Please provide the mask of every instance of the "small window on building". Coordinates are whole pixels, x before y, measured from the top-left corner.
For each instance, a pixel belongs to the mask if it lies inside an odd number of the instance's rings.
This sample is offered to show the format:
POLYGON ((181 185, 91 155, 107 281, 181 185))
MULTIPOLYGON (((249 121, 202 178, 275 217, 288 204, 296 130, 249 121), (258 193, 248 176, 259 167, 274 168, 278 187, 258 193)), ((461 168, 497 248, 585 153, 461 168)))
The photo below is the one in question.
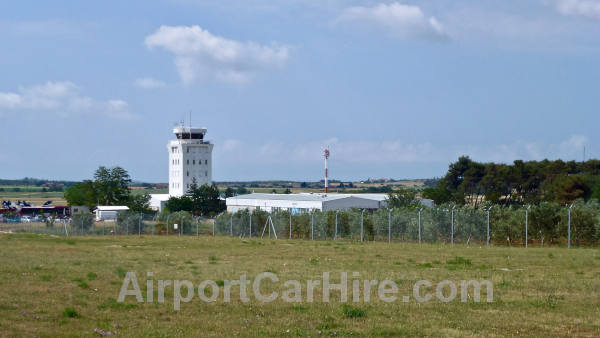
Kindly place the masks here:
POLYGON ((205 171, 205 176, 207 176, 207 171, 205 171))
POLYGON ((195 160, 193 160, 193 165, 195 165, 195 160))
POLYGON ((207 165, 207 160, 205 160, 205 164, 207 165))
POLYGON ((189 165, 189 158, 187 161, 187 165, 189 165))
POLYGON ((189 147, 185 148, 187 149, 187 153, 189 153, 189 147))
POLYGON ((186 172, 187 176, 188 178, 189 176, 189 171, 186 172))

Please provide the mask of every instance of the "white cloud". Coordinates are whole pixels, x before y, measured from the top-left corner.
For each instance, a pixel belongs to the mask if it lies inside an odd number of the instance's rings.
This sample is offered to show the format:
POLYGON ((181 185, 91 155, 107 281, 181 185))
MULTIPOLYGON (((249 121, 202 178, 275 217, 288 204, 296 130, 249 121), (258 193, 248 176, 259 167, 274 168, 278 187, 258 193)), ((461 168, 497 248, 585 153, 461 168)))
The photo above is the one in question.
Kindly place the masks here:
POLYGON ((561 14, 567 16, 580 16, 595 19, 600 19, 600 1, 596 0, 554 0, 554 5, 557 11, 561 14))
POLYGON ((345 23, 371 26, 383 29, 392 36, 403 39, 413 38, 436 39, 447 39, 448 36, 442 24, 433 16, 427 17, 418 6, 406 5, 396 2, 389 4, 378 4, 372 7, 355 6, 344 9, 334 22, 336 24, 341 24, 345 23))
POLYGON ((145 78, 139 78, 134 81, 134 85, 137 87, 147 89, 152 89, 164 87, 166 84, 162 81, 148 77, 143 77, 145 78))
POLYGON ((62 117, 84 114, 98 114, 117 119, 130 119, 136 116, 130 112, 128 105, 125 101, 119 100, 97 101, 80 93, 80 88, 71 82, 65 81, 53 82, 49 81, 43 84, 36 85, 29 87, 19 87, 18 92, 0 92, 0 114, 7 114, 26 111, 33 112, 37 112, 54 113, 62 117))
POLYGON ((485 145, 449 145, 433 144, 428 142, 420 143, 409 143, 398 140, 370 141, 348 141, 335 138, 311 141, 295 145, 282 142, 270 142, 259 144, 233 139, 227 139, 219 154, 227 161, 269 165, 287 165, 291 163, 301 166, 311 162, 316 165, 323 160, 322 155, 323 149, 329 147, 331 151, 331 159, 337 163, 351 165, 389 165, 423 163, 427 164, 444 163, 450 163, 456 160, 460 155, 467 155, 477 161, 488 162, 511 163, 516 159, 532 160, 553 159, 560 158, 566 160, 580 159, 584 145, 588 143, 588 138, 580 135, 574 135, 563 141, 555 144, 517 141, 507 144, 485 145))
POLYGON ((289 57, 289 47, 279 45, 274 43, 270 45, 262 45, 252 42, 241 42, 216 36, 198 26, 162 26, 154 33, 145 38, 145 42, 148 48, 159 47, 175 54, 175 65, 184 84, 190 84, 201 79, 212 78, 225 82, 240 83, 248 82, 256 73, 270 69, 283 67, 289 57))

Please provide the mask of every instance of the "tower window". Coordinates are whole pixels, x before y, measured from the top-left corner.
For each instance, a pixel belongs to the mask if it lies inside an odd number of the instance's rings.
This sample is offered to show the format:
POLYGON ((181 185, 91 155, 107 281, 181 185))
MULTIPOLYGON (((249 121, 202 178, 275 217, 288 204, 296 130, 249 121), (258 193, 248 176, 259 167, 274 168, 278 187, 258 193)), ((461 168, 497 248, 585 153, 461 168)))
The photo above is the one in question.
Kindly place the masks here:
POLYGON ((189 165, 189 158, 187 161, 187 165, 189 165))
POLYGON ((186 172, 187 176, 188 178, 189 176, 189 171, 186 172))
POLYGON ((205 176, 207 176, 207 171, 205 171, 205 176))
POLYGON ((205 160, 205 164, 207 165, 207 160, 205 160))
POLYGON ((195 165, 195 160, 193 160, 193 165, 195 165))

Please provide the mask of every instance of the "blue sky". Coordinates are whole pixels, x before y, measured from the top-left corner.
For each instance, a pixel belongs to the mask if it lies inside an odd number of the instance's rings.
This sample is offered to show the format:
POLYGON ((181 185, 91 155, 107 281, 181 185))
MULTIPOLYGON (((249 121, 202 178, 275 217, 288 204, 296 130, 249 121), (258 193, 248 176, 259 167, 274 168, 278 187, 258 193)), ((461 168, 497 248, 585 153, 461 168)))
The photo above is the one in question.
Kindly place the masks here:
POLYGON ((330 147, 330 178, 361 179, 369 177, 424 178, 444 175, 448 164, 464 153, 479 161, 511 162, 516 159, 582 159, 584 145, 589 157, 599 157, 598 130, 600 115, 600 0, 436 1, 246 0, 176 0, 170 1, 52 1, 3 2, 0 6, 1 51, 0 58, 0 178, 33 177, 78 180, 88 178, 99 165, 121 165, 138 181, 166 182, 168 173, 166 145, 174 125, 192 113, 192 124, 209 128, 207 137, 214 142, 214 180, 290 179, 319 180, 323 172, 322 148, 330 147))

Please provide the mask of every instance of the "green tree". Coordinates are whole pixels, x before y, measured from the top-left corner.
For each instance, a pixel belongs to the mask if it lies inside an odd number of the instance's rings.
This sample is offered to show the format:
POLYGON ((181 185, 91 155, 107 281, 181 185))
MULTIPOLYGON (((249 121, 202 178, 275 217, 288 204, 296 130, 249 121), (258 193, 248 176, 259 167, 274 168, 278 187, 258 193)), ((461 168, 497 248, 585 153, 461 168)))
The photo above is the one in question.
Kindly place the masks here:
POLYGON ((418 206, 420 204, 416 200, 416 191, 411 189, 403 188, 398 188, 388 194, 387 203, 388 208, 402 208, 418 206))
POLYGON ((151 196, 146 193, 142 194, 132 194, 129 199, 128 205, 131 212, 142 213, 151 213, 154 211, 150 207, 150 202, 151 196))
POLYGON ((553 203, 543 202, 539 206, 532 207, 530 214, 530 224, 529 233, 534 237, 539 236, 542 246, 544 245, 545 241, 549 241, 550 245, 559 235, 559 226, 561 219, 560 207, 553 203))
POLYGON ((168 199, 165 205, 165 209, 166 209, 170 212, 174 212, 185 211, 190 212, 193 210, 194 206, 192 199, 190 197, 186 196, 177 197, 173 196, 168 199))
POLYGON ((571 212, 571 226, 572 238, 578 247, 583 242, 592 242, 596 234, 596 211, 588 206, 582 199, 579 199, 574 202, 571 212))
POLYGON ((94 182, 90 180, 86 180, 82 182, 73 185, 66 189, 64 196, 68 204, 72 206, 87 206, 92 209, 98 202, 98 194, 94 182))
POLYGON ((233 197, 235 195, 235 191, 231 187, 227 187, 227 189, 225 191, 225 197, 227 198, 229 197, 233 197))
POLYGON ((423 198, 432 199, 436 205, 439 205, 447 203, 451 201, 452 197, 451 193, 441 183, 440 186, 431 188, 425 188, 422 194, 423 198))
POLYGON ((107 168, 101 165, 94 174, 95 184, 98 197, 99 203, 103 205, 113 205, 126 204, 129 199, 130 190, 128 185, 131 183, 131 179, 127 171, 120 167, 107 168))
POLYGON ((199 214, 205 216, 212 216, 225 210, 225 203, 220 198, 220 193, 216 185, 203 185, 198 187, 194 180, 191 186, 189 191, 188 189, 187 196, 192 200, 192 210, 195 214, 199 214))
POLYGON ((585 176, 581 175, 572 175, 566 177, 557 184, 555 195, 555 201, 560 204, 564 204, 571 203, 577 199, 582 198, 587 200, 591 195, 592 191, 586 180, 585 176))

